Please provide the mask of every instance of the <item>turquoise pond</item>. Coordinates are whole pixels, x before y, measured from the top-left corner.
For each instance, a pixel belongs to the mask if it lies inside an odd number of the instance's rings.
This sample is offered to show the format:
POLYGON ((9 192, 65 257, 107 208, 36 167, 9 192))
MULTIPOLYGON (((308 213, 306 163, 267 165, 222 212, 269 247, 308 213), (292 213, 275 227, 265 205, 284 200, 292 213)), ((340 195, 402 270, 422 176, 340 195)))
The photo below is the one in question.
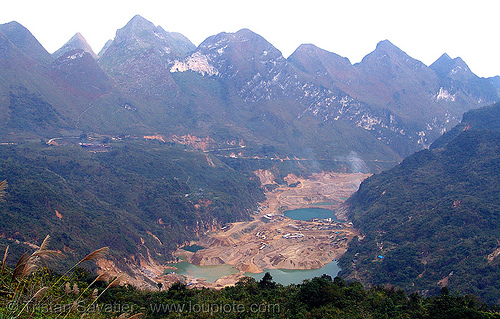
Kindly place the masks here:
POLYGON ((320 208, 304 208, 300 209, 290 210, 284 212, 284 215, 292 219, 297 220, 301 220, 306 221, 312 218, 316 218, 321 219, 331 218, 335 221, 338 221, 335 216, 335 213, 331 210, 320 208))
MULTIPOLYGON (((252 277, 259 281, 264 276, 265 272, 269 272, 272 276, 274 281, 281 284, 286 285, 293 283, 297 284, 305 280, 325 274, 329 275, 333 278, 339 273, 340 269, 336 261, 332 261, 320 269, 302 270, 270 269, 266 269, 261 273, 245 273, 245 275, 252 277)), ((238 270, 233 266, 226 264, 215 266, 199 266, 191 264, 185 261, 169 265, 178 268, 175 272, 181 275, 186 275, 195 278, 204 278, 209 282, 213 282, 223 276, 238 273, 238 270)), ((334 211, 320 208, 304 208, 302 209, 297 209, 284 212, 285 216, 295 220, 308 220, 312 218, 324 219, 329 218, 333 220, 338 221, 335 217, 334 211)), ((204 247, 193 245, 182 248, 194 252, 204 247)))
MULTIPOLYGON (((245 275, 260 280, 264 276, 265 272, 269 272, 272 276, 274 281, 281 284, 286 285, 293 283, 297 284, 306 279, 310 279, 325 274, 329 275, 333 278, 339 273, 340 269, 336 261, 333 261, 319 269, 303 270, 271 269, 264 269, 264 272, 260 273, 245 273, 245 275)), ((187 275, 193 278, 205 278, 209 282, 214 282, 220 277, 236 273, 239 271, 233 266, 227 264, 216 266, 199 266, 191 264, 185 261, 168 265, 179 269, 173 271, 181 275, 187 275)))
POLYGON ((195 278, 205 278, 209 282, 215 282, 218 278, 239 272, 234 266, 226 264, 215 266, 202 266, 194 265, 185 261, 173 264, 169 264, 169 266, 176 267, 178 270, 171 270, 181 275, 186 275, 195 278))
POLYGON ((335 260, 318 269, 305 270, 301 270, 275 269, 264 269, 264 272, 256 274, 254 273, 245 273, 246 276, 252 277, 259 281, 263 277, 266 272, 269 272, 273 278, 275 282, 285 285, 293 284, 297 284, 301 283, 304 279, 310 279, 314 277, 319 277, 325 274, 330 275, 333 279, 340 272, 340 268, 335 260))

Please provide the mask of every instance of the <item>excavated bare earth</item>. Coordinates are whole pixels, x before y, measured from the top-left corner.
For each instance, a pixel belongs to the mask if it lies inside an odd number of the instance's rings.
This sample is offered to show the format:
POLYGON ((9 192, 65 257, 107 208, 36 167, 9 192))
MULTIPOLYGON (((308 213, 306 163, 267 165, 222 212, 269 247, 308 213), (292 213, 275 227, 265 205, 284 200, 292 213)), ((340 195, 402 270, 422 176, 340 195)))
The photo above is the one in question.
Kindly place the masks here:
MULTIPOLYGON (((224 277, 213 283, 188 278, 193 287, 207 287, 218 288, 234 284, 246 272, 260 273, 265 269, 313 269, 320 268, 343 255, 350 240, 360 233, 349 224, 332 221, 297 221, 284 216, 282 211, 301 208, 314 207, 316 203, 322 203, 321 208, 334 209, 359 188, 359 184, 370 174, 347 174, 322 172, 307 179, 291 175, 286 178, 288 185, 298 183, 296 187, 280 186, 273 191, 266 194, 266 200, 255 214, 252 221, 234 223, 222 230, 209 233, 198 241, 192 243, 206 248, 193 253, 180 249, 174 253, 178 256, 185 256, 188 262, 197 265, 216 265, 227 264, 234 265, 241 273, 224 277), (271 217, 270 221, 264 215, 271 217), (325 206, 324 202, 331 203, 325 206)), ((273 183, 273 179, 268 171, 259 171, 255 173, 266 183, 273 183)))

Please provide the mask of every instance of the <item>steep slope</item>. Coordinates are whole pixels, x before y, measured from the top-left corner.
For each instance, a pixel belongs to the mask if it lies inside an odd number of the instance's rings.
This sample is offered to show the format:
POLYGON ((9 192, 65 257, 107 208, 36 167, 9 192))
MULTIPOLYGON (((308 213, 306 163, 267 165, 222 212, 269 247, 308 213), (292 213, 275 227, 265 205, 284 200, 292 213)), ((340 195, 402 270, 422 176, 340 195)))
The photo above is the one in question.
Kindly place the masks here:
POLYGON ((113 80, 114 89, 108 94, 93 102, 87 110, 78 117, 78 128, 88 132, 98 132, 106 134, 150 134, 156 132, 164 133, 168 127, 177 126, 177 121, 189 121, 185 117, 185 113, 177 107, 186 99, 182 96, 169 70, 169 63, 175 58, 184 56, 195 47, 188 39, 177 33, 167 32, 160 27, 153 24, 140 16, 136 16, 122 28, 118 30, 114 39, 106 44, 105 48, 99 53, 98 64, 113 80))
POLYGON ((489 79, 497 91, 497 92, 500 97, 500 76, 497 76, 493 77, 489 78, 489 79))
POLYGON ((38 62, 42 64, 49 64, 54 60, 51 56, 45 49, 31 33, 30 31, 16 21, 13 21, 8 23, 0 25, 0 32, 4 34, 9 41, 11 42, 25 54, 38 62))
POLYGON ((90 100, 94 100, 105 94, 110 93, 114 85, 113 81, 99 66, 91 54, 81 49, 75 49, 66 52, 56 59, 51 66, 51 73, 52 77, 59 85, 63 89, 74 96, 90 100))
POLYGON ((2 213, 0 217, 2 241, 12 245, 15 240, 32 243, 50 234, 52 238, 52 247, 74 257, 102 246, 111 246, 113 260, 123 266, 133 266, 137 268, 152 261, 163 262, 173 259, 170 253, 179 245, 206 231, 233 221, 248 219, 257 202, 264 199, 257 182, 231 169, 212 156, 195 151, 152 141, 143 142, 128 140, 100 146, 101 152, 90 152, 92 145, 86 148, 76 145, 47 146, 39 143, 27 143, 17 146, 1 146, 0 159, 0 176, 8 180, 9 186, 5 202, 0 203, 2 213))
POLYGON ((360 75, 354 66, 350 63, 349 59, 340 56, 335 53, 324 50, 312 44, 301 44, 288 59, 289 62, 300 71, 311 76, 315 80, 326 87, 338 87, 342 90, 348 92, 350 85, 353 85, 352 81, 356 80, 360 75))
MULTIPOLYGON (((285 72, 286 66, 286 60, 279 51, 262 37, 247 29, 243 29, 233 34, 227 33, 221 33, 215 36, 210 37, 200 44, 195 53, 191 57, 198 56, 205 58, 209 64, 207 74, 211 75, 215 74, 227 78, 231 79, 243 100, 254 102, 283 96, 283 88, 278 85, 283 85, 284 79, 287 75, 285 72)), ((176 71, 175 64, 172 69, 176 71)))
POLYGON ((480 78, 472 72, 466 63, 459 57, 452 59, 445 53, 436 61, 430 66, 440 78, 440 95, 436 98, 441 99, 449 99, 457 104, 470 104, 477 103, 481 105, 485 102, 490 103, 498 100, 498 95, 494 86, 489 79, 480 78))
POLYGON ((467 112, 463 116, 462 122, 449 131, 444 134, 431 145, 431 149, 435 149, 444 147, 448 143, 459 136, 464 131, 472 129, 475 130, 487 130, 500 131, 500 113, 496 112, 497 108, 497 104, 485 107, 484 107, 467 112))
POLYGON ((171 76, 167 66, 170 60, 186 54, 194 48, 191 42, 178 34, 171 34, 156 26, 140 16, 135 16, 126 26, 118 30, 115 38, 99 58, 99 63, 103 69, 116 79, 121 89, 130 94, 140 94, 155 98, 160 97, 172 90, 176 91, 176 86, 171 76))
POLYGON ((460 133, 447 142, 441 142, 442 147, 418 152, 404 160, 401 164, 386 172, 373 176, 362 183, 359 190, 347 202, 348 216, 356 227, 363 229, 364 237, 360 242, 354 241, 341 261, 343 276, 360 279, 371 285, 389 283, 413 291, 437 292, 440 287, 447 286, 453 291, 477 294, 487 301, 496 303, 500 301, 499 279, 500 262, 498 258, 500 229, 500 170, 500 134, 498 123, 500 103, 465 114, 460 133))
POLYGON ((348 59, 310 45, 302 45, 288 59, 293 66, 314 81, 330 88, 337 88, 359 101, 369 106, 369 111, 364 115, 377 125, 366 125, 377 135, 402 154, 407 155, 429 145, 439 136, 458 122, 462 113, 470 109, 490 104, 498 101, 498 95, 487 79, 481 79, 473 74, 463 62, 461 66, 451 66, 462 61, 458 58, 454 60, 447 60, 445 55, 429 67, 409 56, 390 42, 386 40, 379 43, 374 51, 366 56, 359 64, 351 65, 348 59), (454 75, 453 80, 448 76, 451 71, 454 75), (459 77, 457 70, 464 70, 459 77), (384 127, 390 130, 381 131, 384 127))
POLYGON ((20 137, 22 139, 38 135, 53 134, 61 127, 66 127, 67 123, 52 104, 47 102, 47 95, 55 101, 61 101, 62 97, 58 95, 55 86, 47 80, 48 76, 48 66, 40 64, 35 58, 47 62, 51 57, 43 54, 47 52, 41 49, 39 43, 23 28, 11 28, 18 26, 17 22, 1 26, 2 30, 8 28, 12 38, 17 33, 12 30, 17 29, 24 32, 18 32, 24 36, 14 40, 22 46, 23 51, 15 45, 0 31, 0 105, 1 115, 0 136, 20 137), (29 56, 23 52, 34 53, 34 58, 29 56), (30 42, 34 47, 28 46, 30 42))
POLYGON ((189 77, 205 81, 210 79, 221 87, 220 95, 216 96, 222 103, 223 108, 210 114, 212 120, 222 125, 235 121, 237 126, 250 129, 250 135, 239 136, 251 141, 274 146, 278 157, 305 157, 309 159, 334 159, 345 158, 354 151, 367 160, 396 161, 399 156, 382 142, 361 127, 364 123, 365 107, 339 90, 331 90, 313 83, 306 78, 302 78, 275 47, 260 36, 246 28, 235 33, 222 33, 208 38, 188 57, 176 60, 170 69, 177 79, 189 77), (216 120, 216 114, 226 115, 216 120))
MULTIPOLYGON (((410 57, 403 51, 387 40, 378 43, 375 50, 363 58, 361 62, 356 65, 356 69, 363 75, 364 79, 361 85, 366 87, 356 93, 366 95, 362 98, 369 103, 389 108, 392 111, 401 116, 402 115, 408 118, 424 117, 428 116, 431 106, 426 106, 429 99, 429 95, 433 94, 437 83, 437 77, 432 70, 427 67, 421 62, 410 57)), ((352 88, 353 91, 357 90, 352 88)))
POLYGON ((59 49, 52 54, 55 60, 56 59, 60 57, 69 51, 76 50, 82 50, 85 52, 89 53, 92 57, 92 58, 97 59, 97 55, 94 52, 91 47, 87 42, 85 38, 79 33, 76 33, 70 40, 59 49))
POLYGON ((34 137, 53 137, 61 134, 61 130, 70 131, 74 129, 79 115, 87 109, 92 101, 108 93, 114 84, 111 78, 105 74, 91 57, 87 58, 86 54, 73 53, 54 61, 27 29, 14 22, 0 26, 2 30, 6 29, 10 35, 10 38, 0 31, 0 40, 2 44, 2 49, 0 53, 0 107, 3 118, 1 136, 8 140, 23 140, 34 137))

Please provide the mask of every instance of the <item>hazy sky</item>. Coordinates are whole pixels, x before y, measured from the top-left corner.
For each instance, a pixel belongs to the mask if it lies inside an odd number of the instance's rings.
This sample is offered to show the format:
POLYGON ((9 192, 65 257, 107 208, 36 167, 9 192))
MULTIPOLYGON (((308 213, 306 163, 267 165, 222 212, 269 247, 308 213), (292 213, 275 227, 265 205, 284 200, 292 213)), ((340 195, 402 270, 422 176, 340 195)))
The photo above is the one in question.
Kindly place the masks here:
POLYGON ((236 0, 119 0, 84 0, 80 1, 56 0, 16 0, 1 4, 0 24, 15 20, 27 27, 48 51, 52 53, 64 44, 77 32, 82 33, 97 54, 106 41, 114 37, 116 30, 124 26, 136 13, 169 31, 181 32, 197 46, 209 36, 222 32, 235 32, 242 28, 248 28, 264 37, 287 57, 302 43, 312 43, 321 48, 349 58, 352 63, 359 62, 365 55, 374 50, 379 41, 387 39, 413 57, 429 65, 445 52, 453 58, 460 56, 477 75, 484 77, 500 75, 500 26, 498 19, 500 12, 500 0, 342 0, 307 0, 303 1, 261 0, 240 1, 236 0))

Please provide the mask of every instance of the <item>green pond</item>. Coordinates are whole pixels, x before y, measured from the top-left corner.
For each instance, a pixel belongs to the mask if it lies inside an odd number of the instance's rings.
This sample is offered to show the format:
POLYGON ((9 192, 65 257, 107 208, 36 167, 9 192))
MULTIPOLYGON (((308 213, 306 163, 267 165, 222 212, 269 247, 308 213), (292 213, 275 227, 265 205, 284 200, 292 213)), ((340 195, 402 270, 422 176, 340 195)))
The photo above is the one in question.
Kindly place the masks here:
POLYGON ((169 266, 176 267, 178 270, 168 270, 167 272, 173 271, 181 275, 187 275, 194 278, 205 278, 207 282, 215 282, 218 278, 239 272, 234 266, 226 264, 215 266, 202 266, 194 265, 185 261, 177 263, 169 264, 169 266))
POLYGON ((264 269, 264 272, 260 273, 245 273, 246 276, 252 277, 258 281, 260 281, 266 272, 269 272, 275 282, 285 285, 302 283, 302 281, 306 279, 310 279, 314 277, 319 277, 325 274, 330 275, 333 279, 340 272, 340 268, 335 260, 318 269, 304 270, 299 270, 291 269, 293 270, 283 269, 264 269))
MULTIPOLYGON (((314 277, 318 277, 324 274, 330 275, 333 278, 339 273, 340 269, 336 261, 332 261, 320 269, 303 270, 271 269, 264 269, 264 272, 260 273, 245 273, 245 275, 260 280, 264 276, 265 272, 269 272, 272 276, 274 281, 281 284, 286 285, 293 283, 297 284, 306 279, 310 279, 314 277)), ((215 266, 197 266, 184 261, 178 263, 170 264, 169 265, 177 268, 177 270, 169 270, 168 272, 172 271, 182 275, 187 275, 193 278, 205 278, 207 281, 212 283, 222 276, 226 276, 231 274, 238 273, 238 270, 231 265, 226 264, 215 266)))
POLYGON ((292 219, 297 220, 301 220, 306 221, 312 218, 316 218, 321 219, 331 218, 335 221, 338 221, 335 216, 335 213, 331 210, 320 208, 304 208, 300 209, 290 210, 284 212, 284 215, 292 219))
MULTIPOLYGON (((260 273, 246 273, 245 275, 252 277, 259 281, 264 276, 265 272, 269 272, 272 276, 274 281, 281 284, 286 285, 293 283, 301 283, 304 279, 308 279, 326 274, 334 277, 339 273, 340 269, 335 260, 319 269, 305 270, 267 269, 260 273)), ((199 266, 191 264, 185 261, 168 265, 178 268, 175 272, 181 275, 187 275, 193 278, 204 278, 209 282, 213 282, 221 277, 236 273, 239 271, 233 266, 226 264, 215 266, 199 266)), ((338 221, 335 217, 334 211, 320 208, 305 208, 283 212, 286 216, 295 220, 308 220, 312 218, 317 218, 321 219, 332 218, 332 220, 338 221)), ((194 252, 204 247, 193 245, 182 248, 194 252)))

